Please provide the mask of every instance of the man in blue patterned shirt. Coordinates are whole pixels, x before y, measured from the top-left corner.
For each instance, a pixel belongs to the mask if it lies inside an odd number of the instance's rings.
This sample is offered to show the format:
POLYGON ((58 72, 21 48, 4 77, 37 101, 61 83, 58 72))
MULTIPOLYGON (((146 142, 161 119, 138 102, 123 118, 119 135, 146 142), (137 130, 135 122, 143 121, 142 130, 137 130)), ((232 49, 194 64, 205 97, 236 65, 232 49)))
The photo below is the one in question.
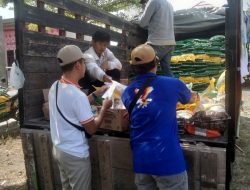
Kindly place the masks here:
POLYGON ((178 136, 178 129, 176 115, 176 105, 178 101, 184 104, 194 101, 195 95, 193 95, 183 82, 175 78, 163 76, 157 76, 156 74, 158 59, 153 48, 148 45, 144 44, 135 48, 131 54, 131 64, 138 76, 125 90, 122 96, 122 100, 127 110, 129 110, 130 105, 135 96, 145 83, 148 78, 153 78, 136 103, 130 114, 130 128, 131 146, 133 154, 133 163, 135 175, 135 182, 139 190, 152 190, 156 189, 167 190, 188 190, 188 182, 186 170, 186 165, 181 147, 180 146, 178 136))

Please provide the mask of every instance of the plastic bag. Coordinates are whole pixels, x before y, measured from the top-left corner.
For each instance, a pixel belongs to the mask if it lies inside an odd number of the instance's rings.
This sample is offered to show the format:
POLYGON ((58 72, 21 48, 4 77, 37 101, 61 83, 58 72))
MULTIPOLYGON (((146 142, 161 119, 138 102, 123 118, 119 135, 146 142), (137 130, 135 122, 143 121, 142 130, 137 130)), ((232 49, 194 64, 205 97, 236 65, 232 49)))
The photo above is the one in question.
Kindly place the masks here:
POLYGON ((14 88, 18 90, 19 89, 23 87, 25 79, 23 73, 20 68, 17 60, 14 60, 16 61, 12 63, 12 65, 10 73, 10 85, 14 88))
POLYGON ((126 87, 126 86, 115 81, 112 81, 112 83, 107 83, 108 86, 109 84, 109 89, 103 94, 102 98, 106 99, 104 98, 112 99, 113 103, 112 107, 110 108, 113 109, 125 109, 125 108, 121 100, 121 96, 126 87))

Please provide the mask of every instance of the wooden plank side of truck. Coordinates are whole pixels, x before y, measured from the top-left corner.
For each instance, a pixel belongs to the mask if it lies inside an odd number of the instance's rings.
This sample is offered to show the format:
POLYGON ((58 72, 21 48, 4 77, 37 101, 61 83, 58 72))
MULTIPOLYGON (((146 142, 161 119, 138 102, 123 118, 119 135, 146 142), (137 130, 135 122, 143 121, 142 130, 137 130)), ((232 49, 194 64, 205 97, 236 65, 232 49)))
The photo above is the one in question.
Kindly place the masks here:
MULTIPOLYGON (((141 30, 135 25, 84 3, 74 0, 36 0, 31 4, 26 4, 24 0, 15 0, 15 15, 17 50, 17 58, 24 73, 26 81, 23 89, 19 90, 20 117, 21 131, 29 189, 61 189, 59 171, 55 162, 52 157, 51 149, 52 145, 49 130, 49 122, 43 119, 42 106, 44 101, 42 90, 50 87, 54 81, 60 77, 61 73, 60 68, 56 61, 56 52, 66 44, 75 44, 85 51, 90 45, 89 37, 97 30, 103 30, 111 34, 111 41, 116 42, 116 46, 110 46, 110 48, 123 64, 122 77, 127 79, 129 69, 128 62, 131 49, 141 43, 145 42, 145 31, 141 30)), ((188 172, 190 189, 228 189, 231 178, 231 164, 234 160, 235 131, 239 114, 240 80, 239 68, 240 64, 240 21, 241 1, 228 0, 229 6, 226 10, 225 34, 226 40, 226 108, 231 117, 226 135, 222 138, 212 139, 190 136, 181 136, 182 147, 189 166, 188 172), (204 145, 199 145, 201 141, 204 145)), ((135 189, 132 167, 132 157, 130 149, 128 136, 119 134, 104 135, 100 133, 90 140, 90 153, 92 168, 92 189, 99 190, 131 190, 135 189)))

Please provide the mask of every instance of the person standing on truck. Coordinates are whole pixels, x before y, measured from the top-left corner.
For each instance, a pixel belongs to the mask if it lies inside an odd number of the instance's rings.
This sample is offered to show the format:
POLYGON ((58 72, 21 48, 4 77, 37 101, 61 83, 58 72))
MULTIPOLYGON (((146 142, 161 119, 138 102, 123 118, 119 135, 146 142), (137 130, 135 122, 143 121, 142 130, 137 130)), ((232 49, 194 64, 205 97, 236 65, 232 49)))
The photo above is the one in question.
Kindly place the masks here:
POLYGON ((86 67, 87 67, 86 73, 86 77, 82 80, 79 81, 79 82, 81 86, 90 90, 90 92, 94 91, 93 85, 98 87, 103 85, 105 81, 106 82, 112 82, 112 79, 118 81, 119 83, 120 77, 120 72, 122 68, 122 64, 121 63, 108 48, 107 48, 110 43, 110 36, 108 33, 101 31, 97 31, 93 34, 92 39, 92 45, 89 49, 84 52, 85 56, 86 67))
POLYGON ((173 75, 170 69, 171 57, 171 52, 173 51, 176 44, 175 40, 174 29, 174 18, 173 8, 171 4, 168 0, 141 0, 140 3, 142 4, 146 4, 144 11, 139 18, 139 26, 148 30, 148 36, 147 43, 151 45, 155 49, 156 53, 160 60, 161 69, 163 74, 167 76, 173 76, 173 75))
POLYGON ((153 48, 150 45, 144 44, 135 48, 131 54, 131 65, 138 77, 127 87, 122 95, 122 100, 129 114, 130 124, 130 133, 131 147, 133 155, 133 164, 135 175, 135 182, 138 190, 152 190, 156 189, 165 190, 188 190, 188 179, 186 169, 186 165, 181 147, 179 142, 177 121, 176 116, 176 105, 178 101, 184 104, 195 101, 196 94, 190 92, 186 85, 178 79, 172 77, 160 76, 156 76, 157 66, 159 61, 153 48))
POLYGON ((98 116, 94 117, 92 113, 90 104, 97 96, 102 94, 107 89, 104 87, 88 96, 87 96, 80 90, 80 86, 78 84, 78 80, 83 77, 86 69, 84 56, 80 48, 74 45, 67 45, 58 51, 57 58, 63 73, 61 79, 55 82, 50 89, 49 94, 50 126, 51 136, 53 144, 53 155, 59 167, 62 186, 63 190, 68 190, 72 189, 77 190, 91 190, 91 168, 89 156, 89 148, 87 139, 90 135, 94 134, 101 124, 106 110, 112 106, 112 100, 104 100, 101 110, 98 116))

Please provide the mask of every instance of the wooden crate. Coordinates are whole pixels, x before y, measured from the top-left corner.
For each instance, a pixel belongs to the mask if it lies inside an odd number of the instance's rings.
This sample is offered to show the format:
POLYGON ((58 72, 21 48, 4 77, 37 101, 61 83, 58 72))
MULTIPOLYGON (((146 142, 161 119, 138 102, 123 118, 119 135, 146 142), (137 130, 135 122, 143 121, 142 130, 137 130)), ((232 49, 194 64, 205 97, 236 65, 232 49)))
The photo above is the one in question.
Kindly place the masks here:
POLYGON ((195 145, 185 144, 181 144, 184 151, 185 158, 187 162, 187 167, 189 182, 190 189, 194 190, 198 190, 202 189, 207 190, 225 189, 226 177, 226 148, 219 148, 206 146, 202 144, 195 145))
MULTIPOLYGON (((91 164, 92 166, 92 190, 135 190, 134 178, 131 149, 130 148, 130 140, 126 138, 121 138, 105 136, 98 136, 96 135, 89 140, 91 164)), ((61 185, 58 167, 57 166, 52 156, 51 147, 52 149, 51 139, 49 131, 43 130, 22 129, 21 131, 25 160, 26 169, 28 178, 28 185, 30 189, 61 189, 61 185)), ((216 148, 203 145, 182 145, 188 167, 189 185, 192 190, 225 190, 225 177, 226 173, 225 166, 226 161, 224 148, 216 148), (217 162, 211 165, 210 162, 217 162)))

